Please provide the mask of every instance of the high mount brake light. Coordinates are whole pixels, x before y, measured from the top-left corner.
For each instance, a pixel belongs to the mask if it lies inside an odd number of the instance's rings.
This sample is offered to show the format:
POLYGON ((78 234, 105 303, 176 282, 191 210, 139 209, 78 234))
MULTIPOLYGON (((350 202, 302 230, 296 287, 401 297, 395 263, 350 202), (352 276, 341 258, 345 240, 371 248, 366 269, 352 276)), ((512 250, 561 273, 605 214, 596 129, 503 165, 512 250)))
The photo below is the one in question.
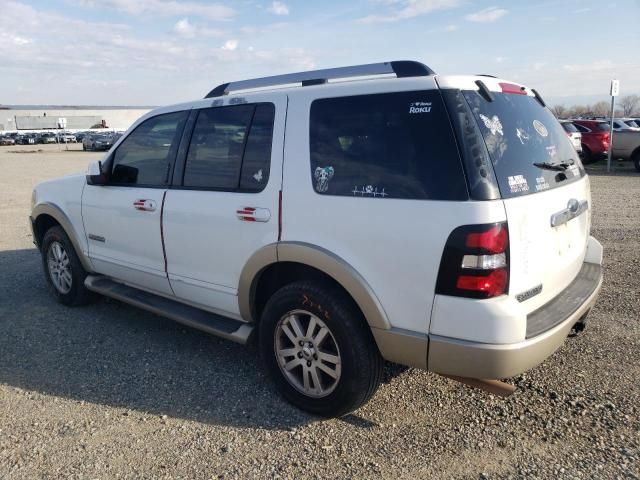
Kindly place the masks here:
POLYGON ((525 87, 522 87, 516 84, 507 83, 503 82, 500 82, 499 85, 501 87, 502 93, 517 94, 523 95, 527 95, 527 93, 525 87))
POLYGON ((507 224, 504 222, 495 224, 467 225, 456 228, 450 235, 445 246, 441 261, 436 288, 436 293, 440 294, 463 297, 483 299, 494 297, 507 293, 509 280, 509 240, 507 224))

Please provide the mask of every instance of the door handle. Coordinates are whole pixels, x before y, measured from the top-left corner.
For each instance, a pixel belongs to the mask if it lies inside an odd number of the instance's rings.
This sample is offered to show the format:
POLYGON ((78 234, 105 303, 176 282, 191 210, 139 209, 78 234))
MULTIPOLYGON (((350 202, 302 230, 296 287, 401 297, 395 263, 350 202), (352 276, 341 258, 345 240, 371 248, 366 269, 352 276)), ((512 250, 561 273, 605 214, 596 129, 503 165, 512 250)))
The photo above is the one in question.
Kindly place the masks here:
POLYGON ((136 210, 143 211, 155 211, 156 209, 156 203, 154 200, 144 199, 139 199, 134 201, 133 205, 136 210))
POLYGON ((271 215, 269 210, 265 208, 249 207, 242 207, 236 211, 237 218, 242 221, 265 222, 269 221, 271 215))

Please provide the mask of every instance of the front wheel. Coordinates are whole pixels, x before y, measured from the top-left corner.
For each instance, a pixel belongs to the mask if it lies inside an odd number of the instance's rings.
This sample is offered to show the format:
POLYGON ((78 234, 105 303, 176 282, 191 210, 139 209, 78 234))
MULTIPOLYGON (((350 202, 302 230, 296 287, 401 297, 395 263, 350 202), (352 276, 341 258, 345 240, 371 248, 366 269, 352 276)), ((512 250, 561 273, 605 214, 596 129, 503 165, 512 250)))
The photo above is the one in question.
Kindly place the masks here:
POLYGON ((95 296, 85 287, 84 282, 87 274, 82 265, 69 238, 61 227, 56 226, 48 229, 43 238, 41 250, 43 265, 47 280, 59 302, 69 306, 74 306, 89 303, 95 296))
POLYGON ((281 394, 292 404, 305 411, 327 417, 336 417, 350 413, 364 404, 374 395, 382 378, 383 362, 368 326, 355 306, 343 292, 333 287, 310 282, 297 282, 286 286, 275 293, 266 304, 260 323, 260 349, 268 372, 281 394))

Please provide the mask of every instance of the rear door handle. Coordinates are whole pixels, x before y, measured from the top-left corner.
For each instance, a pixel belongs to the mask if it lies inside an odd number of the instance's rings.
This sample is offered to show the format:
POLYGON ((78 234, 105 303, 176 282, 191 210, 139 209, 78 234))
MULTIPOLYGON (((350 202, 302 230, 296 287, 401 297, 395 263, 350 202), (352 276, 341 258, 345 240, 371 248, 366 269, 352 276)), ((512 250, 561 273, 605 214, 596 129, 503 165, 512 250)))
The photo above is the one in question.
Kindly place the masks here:
POLYGON ((242 207, 236 211, 237 218, 242 221, 264 222, 268 222, 271 216, 270 212, 267 208, 247 207, 242 207))
POLYGON ((133 205, 136 210, 143 211, 155 211, 156 209, 156 203, 154 200, 144 199, 139 199, 134 201, 133 205))

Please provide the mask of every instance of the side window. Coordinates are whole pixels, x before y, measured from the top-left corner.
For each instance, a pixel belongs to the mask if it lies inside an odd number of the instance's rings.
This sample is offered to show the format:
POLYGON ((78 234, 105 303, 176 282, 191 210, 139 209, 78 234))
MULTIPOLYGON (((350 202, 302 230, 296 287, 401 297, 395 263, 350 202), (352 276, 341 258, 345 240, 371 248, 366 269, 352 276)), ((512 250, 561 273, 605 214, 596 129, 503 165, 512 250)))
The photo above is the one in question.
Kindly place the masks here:
POLYGON ((311 105, 310 122, 310 142, 311 176, 315 191, 320 194, 363 197, 410 199, 468 200, 465 178, 452 127, 439 92, 432 90, 356 96, 315 100, 311 105))
POLYGON ((192 136, 187 157, 183 185, 187 187, 217 189, 231 191, 259 192, 263 190, 269 178, 275 109, 273 104, 265 103, 254 105, 242 105, 204 109, 199 112, 192 136))
POLYGON ((111 179, 111 183, 147 186, 161 186, 167 184, 169 175, 188 112, 181 111, 152 117, 141 124, 120 144, 115 152, 111 179))
POLYGON ((269 178, 275 109, 273 104, 267 103, 257 105, 248 137, 242 164, 242 169, 240 181, 240 187, 241 191, 256 192, 263 190, 267 183, 269 178))
POLYGON ((587 128, 583 126, 578 124, 574 124, 577 129, 581 132, 583 133, 587 133, 591 131, 587 128))
POLYGON ((234 106, 204 109, 199 112, 192 136, 187 157, 183 185, 189 187, 198 187, 231 190, 237 190, 247 134, 255 107, 251 104, 234 106))

